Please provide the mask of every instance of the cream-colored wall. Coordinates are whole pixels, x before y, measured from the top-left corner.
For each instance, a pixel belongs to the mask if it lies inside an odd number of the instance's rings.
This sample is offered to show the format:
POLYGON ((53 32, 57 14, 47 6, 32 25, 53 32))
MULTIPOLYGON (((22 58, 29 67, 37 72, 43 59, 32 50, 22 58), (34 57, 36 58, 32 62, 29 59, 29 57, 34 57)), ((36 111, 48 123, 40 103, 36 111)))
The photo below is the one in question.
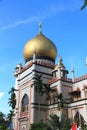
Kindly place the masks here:
POLYGON ((79 99, 76 101, 68 105, 69 109, 68 110, 69 112, 68 113, 70 117, 74 117, 77 111, 79 111, 79 112, 83 117, 86 122, 87 120, 87 107, 86 106, 87 100, 83 100, 86 98, 85 95, 84 91, 83 88, 84 90, 84 85, 86 85, 87 83, 87 79, 80 81, 73 84, 72 91, 78 90, 76 89, 79 88, 81 92, 81 99, 79 99))
POLYGON ((62 82, 62 89, 63 97, 65 98, 69 98, 70 97, 69 92, 73 91, 72 90, 72 83, 66 82, 62 82))
MULTIPOLYGON (((21 101, 25 93, 26 94, 27 94, 29 98, 29 104, 28 119, 29 117, 28 125, 30 123, 36 122, 40 120, 43 120, 43 122, 46 122, 46 119, 50 117, 48 116, 53 113, 59 115, 59 112, 57 108, 58 103, 50 104, 46 101, 46 97, 45 93, 42 97, 39 97, 37 93, 34 89, 34 86, 32 86, 33 80, 32 81, 33 76, 37 73, 38 74, 42 74, 42 77, 43 83, 48 83, 48 81, 52 78, 51 73, 52 75, 52 68, 50 68, 36 64, 34 64, 26 70, 18 75, 19 80, 15 79, 17 80, 16 87, 20 88, 19 89, 19 95, 17 95, 19 105, 18 116, 19 117, 20 117, 21 109, 21 101), (39 100, 40 102, 40 109, 42 110, 39 110, 39 100), (48 104, 50 106, 47 106, 47 102, 48 104), (34 103, 36 104, 31 104, 34 103), (48 112, 47 110, 48 108, 48 112), (36 71, 33 71, 34 70, 36 71)), ((69 92, 77 90, 78 87, 81 91, 81 99, 85 98, 85 94, 83 88, 86 83, 87 85, 87 80, 83 80, 75 83, 70 82, 61 80, 59 80, 51 84, 52 89, 54 87, 58 88, 57 89, 59 94, 60 92, 62 93, 64 98, 68 98, 69 96, 69 92)), ((69 117, 74 117, 75 114, 77 110, 78 110, 83 117, 87 120, 87 115, 84 113, 87 113, 87 107, 85 106, 86 102, 86 100, 82 100, 78 102, 75 102, 68 104, 68 113, 69 117)), ((42 62, 41 60, 40 62, 42 62)), ((17 119, 17 116, 16 117, 17 119)))

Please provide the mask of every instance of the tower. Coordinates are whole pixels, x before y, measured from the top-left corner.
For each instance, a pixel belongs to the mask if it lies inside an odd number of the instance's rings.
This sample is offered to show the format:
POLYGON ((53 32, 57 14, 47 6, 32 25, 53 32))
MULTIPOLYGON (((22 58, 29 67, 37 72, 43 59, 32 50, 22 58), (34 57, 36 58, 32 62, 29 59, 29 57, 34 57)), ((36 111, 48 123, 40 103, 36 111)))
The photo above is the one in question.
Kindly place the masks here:
POLYGON ((47 102, 45 97, 40 97, 38 100, 38 94, 35 89, 34 80, 34 76, 37 74, 42 76, 43 83, 48 84, 48 82, 52 77, 52 71, 55 65, 55 61, 57 54, 57 50, 55 44, 48 38, 42 33, 42 26, 40 23, 40 30, 38 34, 27 42, 24 47, 24 55, 25 65, 24 67, 20 67, 20 71, 15 70, 14 75, 16 78, 16 82, 15 87, 18 88, 18 92, 16 93, 17 97, 17 103, 16 107, 17 111, 15 114, 14 120, 14 129, 19 130, 26 130, 30 129, 30 124, 33 123, 40 121, 46 122, 47 117, 48 113, 48 109, 47 102), (40 110, 39 107, 39 101, 40 103, 40 110))

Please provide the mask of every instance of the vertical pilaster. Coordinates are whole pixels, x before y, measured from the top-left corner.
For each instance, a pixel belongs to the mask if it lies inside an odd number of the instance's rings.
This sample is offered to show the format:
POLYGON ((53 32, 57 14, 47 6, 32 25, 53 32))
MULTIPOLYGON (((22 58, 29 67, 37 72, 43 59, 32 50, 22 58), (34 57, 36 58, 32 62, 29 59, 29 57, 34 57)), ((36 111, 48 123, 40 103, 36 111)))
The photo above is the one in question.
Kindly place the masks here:
POLYGON ((32 85, 32 94, 31 107, 31 123, 34 123, 35 115, 34 117, 35 113, 34 105, 35 101, 35 87, 36 86, 32 85))
POLYGON ((59 93, 62 93, 62 89, 61 76, 61 68, 59 64, 58 67, 59 65, 58 70, 58 89, 59 93))
POLYGON ((34 123, 35 119, 35 107, 34 109, 35 103, 34 105, 35 101, 35 92, 34 79, 33 79, 35 75, 36 65, 35 66, 36 60, 36 50, 34 49, 33 57, 33 61, 32 72, 33 72, 32 75, 32 94, 31 107, 31 123, 34 123))

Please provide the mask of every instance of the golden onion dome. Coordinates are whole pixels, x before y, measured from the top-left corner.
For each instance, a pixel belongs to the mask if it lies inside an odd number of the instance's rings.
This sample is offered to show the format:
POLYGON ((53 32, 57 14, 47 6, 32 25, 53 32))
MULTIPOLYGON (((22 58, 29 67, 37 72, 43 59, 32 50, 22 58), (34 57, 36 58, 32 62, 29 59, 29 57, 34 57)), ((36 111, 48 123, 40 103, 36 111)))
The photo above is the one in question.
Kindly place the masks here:
POLYGON ((53 61, 55 61, 55 59, 57 55, 57 50, 55 45, 52 41, 42 34, 42 33, 41 31, 38 35, 27 42, 24 48, 24 58, 26 63, 28 61, 33 57, 34 49, 36 53, 36 57, 43 58, 47 58, 53 61))

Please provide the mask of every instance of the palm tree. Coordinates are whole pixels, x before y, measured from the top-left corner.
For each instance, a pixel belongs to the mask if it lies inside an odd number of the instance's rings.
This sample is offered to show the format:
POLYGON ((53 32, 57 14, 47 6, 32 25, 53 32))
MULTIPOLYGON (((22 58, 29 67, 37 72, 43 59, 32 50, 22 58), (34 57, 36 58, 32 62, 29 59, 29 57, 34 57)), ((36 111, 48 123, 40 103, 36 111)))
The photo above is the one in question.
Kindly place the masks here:
POLYGON ((8 122, 6 117, 1 111, 0 114, 0 130, 7 130, 8 126, 8 122))
POLYGON ((61 93, 57 95, 56 96, 56 97, 58 101, 58 110, 62 110, 64 108, 65 104, 69 103, 70 101, 70 99, 68 98, 63 98, 63 94, 61 93))
POLYGON ((42 78, 41 80, 42 76, 43 75, 39 75, 37 73, 34 77, 34 80, 35 90, 39 92, 40 94, 41 92, 43 87, 42 78))
POLYGON ((9 92, 10 95, 11 93, 10 99, 9 97, 9 102, 8 103, 10 107, 11 105, 12 111, 11 109, 7 117, 8 118, 8 122, 11 123, 12 123, 12 119, 15 114, 14 115, 14 110, 16 106, 16 96, 15 91, 19 91, 17 90, 16 90, 13 86, 9 92))
POLYGON ((58 100, 58 110, 61 111, 64 106, 64 102, 65 104, 62 93, 61 93, 57 95, 56 96, 58 100))
POLYGON ((32 124, 31 123, 31 127, 30 130, 52 130, 48 125, 42 122, 37 122, 32 124))
POLYGON ((61 118, 60 129, 63 130, 70 130, 73 123, 73 120, 71 118, 67 118, 67 115, 64 113, 62 113, 61 118))
POLYGON ((56 96, 56 97, 58 101, 58 108, 60 116, 60 121, 61 119, 62 111, 66 104, 70 102, 70 99, 66 98, 63 98, 63 94, 61 93, 57 95, 56 96))
POLYGON ((8 112, 7 119, 10 124, 12 120, 12 118, 14 115, 14 111, 12 110, 11 109, 9 114, 8 112))
POLYGON ((87 0, 84 0, 84 3, 82 7, 81 8, 82 11, 87 5, 87 0))
POLYGON ((72 125, 72 120, 71 119, 66 117, 65 113, 64 112, 61 116, 61 120, 60 122, 60 117, 55 114, 50 115, 50 119, 48 119, 49 126, 51 126, 51 130, 70 130, 70 129, 72 125))
POLYGON ((9 103, 8 101, 9 106, 11 106, 13 110, 15 108, 16 104, 16 96, 15 91, 17 91, 13 86, 9 92, 10 95, 11 93, 11 97, 9 99, 9 103))
POLYGON ((34 77, 34 81, 35 89, 38 93, 38 97, 39 105, 39 113, 40 111, 40 98, 42 91, 43 87, 43 83, 41 77, 42 79, 42 75, 40 75, 36 74, 34 77))
POLYGON ((51 116, 50 114, 50 119, 48 119, 48 125, 52 127, 51 128, 52 130, 56 130, 60 128, 60 123, 59 118, 56 114, 52 114, 51 116))
POLYGON ((50 94, 53 93, 57 92, 56 91, 56 89, 55 88, 51 88, 50 85, 51 84, 44 84, 44 88, 42 89, 44 89, 41 94, 44 95, 42 94, 46 94, 47 98, 47 100, 50 100, 51 98, 50 94))

